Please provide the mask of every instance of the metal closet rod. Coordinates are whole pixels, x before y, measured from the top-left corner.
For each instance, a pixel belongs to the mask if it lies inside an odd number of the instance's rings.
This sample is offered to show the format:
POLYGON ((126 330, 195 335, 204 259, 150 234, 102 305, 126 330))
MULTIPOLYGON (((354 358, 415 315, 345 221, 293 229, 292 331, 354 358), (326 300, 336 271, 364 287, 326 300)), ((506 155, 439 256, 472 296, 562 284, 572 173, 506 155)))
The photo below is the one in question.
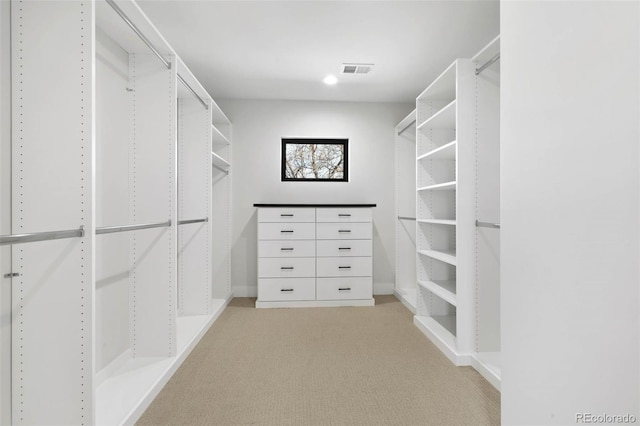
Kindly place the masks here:
POLYGON ((193 94, 204 107, 208 110, 208 105, 195 91, 184 79, 181 75, 178 74, 178 80, 193 94))
POLYGON ((416 123, 416 120, 414 120, 404 128, 397 133, 398 136, 405 132, 408 129, 416 123))
POLYGON ((208 218, 205 218, 201 219, 183 220, 179 220, 178 225, 192 224, 195 223, 208 222, 209 219, 208 218))
POLYGON ((213 167, 227 174, 230 172, 228 170, 221 167, 217 165, 212 163, 212 167, 213 167))
POLYGON ((79 237, 84 237, 85 233, 84 227, 80 225, 79 229, 31 233, 18 234, 6 235, 0 236, 0 246, 32 242, 79 237))
POLYGON ((476 220, 476 227, 480 227, 493 228, 500 229, 500 224, 493 223, 487 222, 481 222, 476 220))
POLYGON ((500 59, 500 53, 497 53, 497 54, 480 67, 476 69, 475 74, 476 75, 478 75, 487 68, 500 59))
POLYGON ((171 226, 171 219, 165 222, 134 225, 111 226, 96 228, 96 235, 104 234, 121 232, 138 230, 163 227, 167 227, 171 226))
POLYGON ((414 221, 417 219, 414 217, 398 216, 398 219, 401 220, 407 220, 414 221))
POLYGON ((125 22, 147 46, 161 61, 168 69, 171 69, 171 63, 167 61, 151 42, 147 38, 120 8, 116 4, 114 0, 105 0, 114 10, 125 22))

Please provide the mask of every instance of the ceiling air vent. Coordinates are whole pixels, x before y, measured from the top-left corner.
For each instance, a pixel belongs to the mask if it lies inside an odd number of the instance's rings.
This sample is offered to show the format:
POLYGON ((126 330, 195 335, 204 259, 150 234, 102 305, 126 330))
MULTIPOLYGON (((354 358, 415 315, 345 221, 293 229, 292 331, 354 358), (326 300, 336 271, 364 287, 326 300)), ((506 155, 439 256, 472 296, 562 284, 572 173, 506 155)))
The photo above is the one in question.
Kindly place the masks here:
POLYGON ((342 66, 342 74, 366 74, 370 72, 375 64, 367 64, 347 63, 343 63, 342 66))

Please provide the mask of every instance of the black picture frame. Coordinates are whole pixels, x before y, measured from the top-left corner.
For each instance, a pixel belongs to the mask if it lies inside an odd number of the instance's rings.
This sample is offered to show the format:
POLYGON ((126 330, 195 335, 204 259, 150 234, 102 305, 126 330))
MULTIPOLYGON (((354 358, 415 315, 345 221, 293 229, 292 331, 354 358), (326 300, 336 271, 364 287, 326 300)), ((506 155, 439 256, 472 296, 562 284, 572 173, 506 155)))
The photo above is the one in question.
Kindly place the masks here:
POLYGON ((281 153, 281 182, 349 182, 349 148, 348 144, 349 140, 346 138, 282 138, 281 153), (337 145, 341 147, 342 151, 342 158, 341 162, 342 172, 340 177, 325 178, 309 176, 303 177, 292 177, 290 168, 288 174, 287 163, 287 147, 292 145, 337 145))

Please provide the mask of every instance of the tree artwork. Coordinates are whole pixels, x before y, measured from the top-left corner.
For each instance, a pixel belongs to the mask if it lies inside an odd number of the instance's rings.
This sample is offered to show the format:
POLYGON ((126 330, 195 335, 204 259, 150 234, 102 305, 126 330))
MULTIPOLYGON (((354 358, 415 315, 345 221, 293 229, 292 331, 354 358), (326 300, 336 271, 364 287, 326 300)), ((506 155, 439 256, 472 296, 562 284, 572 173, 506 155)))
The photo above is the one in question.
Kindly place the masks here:
POLYGON ((347 139, 336 140, 308 139, 296 140, 283 139, 282 180, 347 181, 347 139))

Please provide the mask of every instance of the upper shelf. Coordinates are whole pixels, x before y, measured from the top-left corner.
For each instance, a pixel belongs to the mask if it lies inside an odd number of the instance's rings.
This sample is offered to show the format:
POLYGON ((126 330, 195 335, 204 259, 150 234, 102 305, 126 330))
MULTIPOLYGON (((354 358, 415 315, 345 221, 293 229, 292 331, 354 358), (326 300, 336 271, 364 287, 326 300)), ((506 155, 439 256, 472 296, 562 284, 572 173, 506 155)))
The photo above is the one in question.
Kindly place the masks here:
POLYGON ((427 87, 417 98, 417 102, 428 101, 450 101, 456 99, 456 69, 457 61, 454 61, 443 73, 434 80, 432 84, 427 87))
POLYGON ((214 125, 212 125, 212 143, 215 145, 230 145, 231 141, 214 125))
POLYGON ((213 165, 226 171, 227 170, 231 167, 231 164, 214 152, 211 153, 212 159, 212 161, 213 165))
POLYGON ((455 129, 456 125, 456 101, 453 100, 437 112, 419 124, 417 128, 420 131, 424 131, 428 129, 455 129))
POLYGON ((439 160, 455 160, 456 156, 456 140, 447 144, 437 148, 418 157, 417 156, 417 161, 426 159, 439 160))

